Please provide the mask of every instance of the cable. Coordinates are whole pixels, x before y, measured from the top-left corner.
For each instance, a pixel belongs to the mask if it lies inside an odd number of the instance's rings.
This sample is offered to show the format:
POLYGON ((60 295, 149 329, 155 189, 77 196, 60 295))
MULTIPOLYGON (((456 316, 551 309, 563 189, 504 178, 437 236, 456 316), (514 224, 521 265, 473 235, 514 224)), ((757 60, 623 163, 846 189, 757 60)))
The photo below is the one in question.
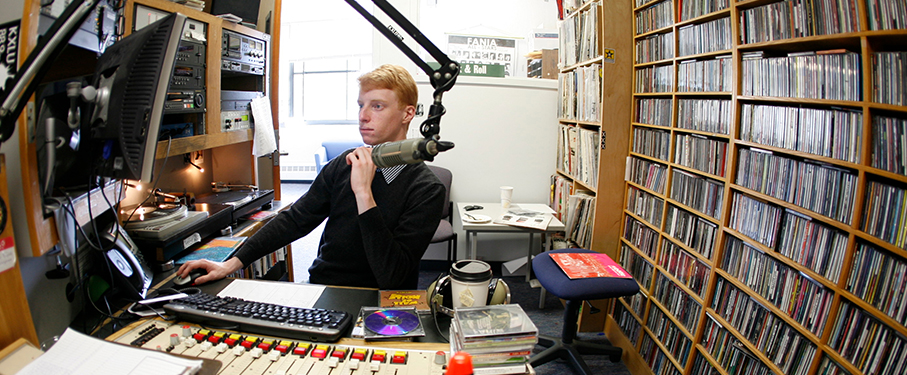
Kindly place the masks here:
POLYGON ((438 321, 438 317, 437 314, 434 314, 433 319, 435 326, 436 330, 437 330, 439 335, 444 341, 449 343, 449 338, 445 336, 443 332, 440 328, 438 321))
POLYGON ((124 221, 124 222, 128 222, 138 209, 154 195, 153 192, 154 192, 161 177, 165 168, 168 159, 170 155, 170 150, 172 143, 172 137, 168 135, 168 143, 166 155, 163 162, 158 174, 157 178, 154 179, 154 183, 148 195, 142 202, 138 204, 124 221))

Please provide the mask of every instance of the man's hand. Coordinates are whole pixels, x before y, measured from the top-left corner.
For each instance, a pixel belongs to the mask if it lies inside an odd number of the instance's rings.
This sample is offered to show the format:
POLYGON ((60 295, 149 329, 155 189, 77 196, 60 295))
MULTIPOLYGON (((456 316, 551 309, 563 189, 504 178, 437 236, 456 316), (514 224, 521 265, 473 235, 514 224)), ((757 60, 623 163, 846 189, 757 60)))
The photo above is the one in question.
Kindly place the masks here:
POLYGON ((361 214, 376 206, 371 189, 371 185, 375 175, 376 169, 371 157, 372 149, 368 147, 359 147, 347 154, 346 159, 347 164, 352 166, 350 180, 351 188, 356 197, 358 213, 361 214))
POLYGON ((196 279, 195 284, 202 284, 207 282, 221 279, 241 269, 243 266, 242 262, 237 257, 233 257, 224 262, 215 262, 208 260, 195 260, 187 262, 180 267, 177 272, 178 276, 183 277, 187 277, 192 270, 200 268, 206 270, 207 274, 196 279))

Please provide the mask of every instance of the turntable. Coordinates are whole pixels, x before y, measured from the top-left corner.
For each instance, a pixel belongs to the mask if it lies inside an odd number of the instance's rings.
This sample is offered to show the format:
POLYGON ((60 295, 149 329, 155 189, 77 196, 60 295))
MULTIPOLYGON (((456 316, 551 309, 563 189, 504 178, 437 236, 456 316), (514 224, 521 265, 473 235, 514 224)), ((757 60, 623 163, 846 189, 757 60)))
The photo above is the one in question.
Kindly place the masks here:
POLYGON ((134 209, 124 210, 121 216, 125 228, 137 244, 146 254, 146 259, 153 259, 159 262, 165 262, 172 258, 179 253, 199 243, 204 239, 214 234, 220 235, 221 231, 231 225, 233 207, 229 205, 203 203, 194 205, 194 209, 190 209, 184 205, 167 205, 152 207, 140 207, 132 217, 127 217, 134 209), (153 251, 153 255, 148 253, 153 251))
POLYGON ((200 203, 223 204, 233 206, 232 217, 232 223, 237 223, 241 217, 260 210, 270 205, 274 198, 274 190, 238 190, 236 191, 224 191, 198 197, 195 202, 200 203))
MULTIPOLYGON (((208 213, 204 211, 189 211, 186 206, 173 204, 161 207, 157 206, 147 206, 138 208, 131 217, 124 218, 123 225, 126 230, 134 237, 156 240, 163 240, 168 238, 180 230, 186 227, 203 220, 208 217, 208 213)), ((134 211, 128 210, 127 213, 134 211)))

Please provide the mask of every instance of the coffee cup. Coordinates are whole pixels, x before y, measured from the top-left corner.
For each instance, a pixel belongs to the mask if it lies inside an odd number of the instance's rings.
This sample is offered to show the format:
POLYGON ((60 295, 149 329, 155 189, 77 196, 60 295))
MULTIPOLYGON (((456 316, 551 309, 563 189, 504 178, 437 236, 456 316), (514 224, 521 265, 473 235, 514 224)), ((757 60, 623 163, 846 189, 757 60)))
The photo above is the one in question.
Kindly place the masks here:
POLYGON ((513 186, 501 186, 501 203, 502 207, 506 209, 510 207, 512 198, 513 190, 513 186))
POLYGON ((485 306, 488 294, 488 284, 492 277, 492 273, 490 265, 482 261, 476 260, 461 260, 454 263, 450 270, 451 290, 453 307, 470 307, 485 306))

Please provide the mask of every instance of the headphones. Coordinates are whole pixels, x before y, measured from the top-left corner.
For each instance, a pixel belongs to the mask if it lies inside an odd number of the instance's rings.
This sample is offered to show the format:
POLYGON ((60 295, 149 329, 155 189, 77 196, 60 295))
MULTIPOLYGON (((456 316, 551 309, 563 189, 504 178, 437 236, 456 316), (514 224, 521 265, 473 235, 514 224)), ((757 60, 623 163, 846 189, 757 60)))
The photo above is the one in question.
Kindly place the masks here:
MULTIPOLYGON (((435 281, 430 284, 427 291, 430 297, 429 300, 432 315, 436 317, 439 312, 450 317, 454 317, 454 312, 452 300, 451 284, 450 275, 440 274, 435 281)), ((509 285, 501 279, 497 278, 491 278, 488 284, 488 289, 486 305, 509 304, 511 299, 511 295, 509 285)))

